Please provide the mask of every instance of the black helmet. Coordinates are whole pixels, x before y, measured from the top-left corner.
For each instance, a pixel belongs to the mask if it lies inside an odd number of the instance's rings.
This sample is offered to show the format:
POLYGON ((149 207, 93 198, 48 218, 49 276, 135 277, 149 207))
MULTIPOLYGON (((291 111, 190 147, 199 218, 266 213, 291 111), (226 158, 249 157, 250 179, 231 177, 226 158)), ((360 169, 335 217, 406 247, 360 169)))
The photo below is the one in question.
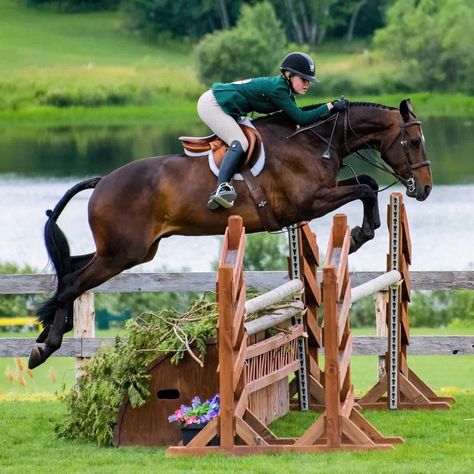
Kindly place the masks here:
POLYGON ((292 73, 312 82, 318 82, 315 76, 315 66, 314 62, 310 56, 305 53, 301 52, 292 52, 287 55, 283 60, 280 66, 280 71, 289 71, 292 73))

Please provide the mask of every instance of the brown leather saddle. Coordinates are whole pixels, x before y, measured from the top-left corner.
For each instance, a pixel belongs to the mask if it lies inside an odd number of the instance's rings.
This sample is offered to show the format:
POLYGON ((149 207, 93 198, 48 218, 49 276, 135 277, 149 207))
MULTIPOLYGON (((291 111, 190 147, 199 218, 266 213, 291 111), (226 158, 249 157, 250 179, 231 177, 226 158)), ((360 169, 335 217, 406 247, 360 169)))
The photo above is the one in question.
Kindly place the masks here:
MULTIPOLYGON (((182 142, 183 148, 192 154, 200 154, 212 151, 216 165, 219 167, 224 157, 228 147, 226 143, 220 138, 214 134, 203 137, 196 137, 182 136, 178 138, 182 142)), ((249 143, 245 164, 252 166, 259 156, 261 147, 261 138, 260 133, 256 129, 240 123, 240 126, 249 143)))
MULTIPOLYGON (((243 124, 239 124, 249 143, 245 164, 240 172, 249 190, 264 228, 268 231, 275 231, 281 229, 264 190, 253 175, 250 169, 255 163, 259 157, 261 151, 262 143, 260 133, 254 128, 243 124)), ((206 137, 191 137, 183 136, 179 138, 186 152, 191 156, 205 154, 212 150, 216 166, 219 167, 228 148, 225 142, 214 134, 206 137)))

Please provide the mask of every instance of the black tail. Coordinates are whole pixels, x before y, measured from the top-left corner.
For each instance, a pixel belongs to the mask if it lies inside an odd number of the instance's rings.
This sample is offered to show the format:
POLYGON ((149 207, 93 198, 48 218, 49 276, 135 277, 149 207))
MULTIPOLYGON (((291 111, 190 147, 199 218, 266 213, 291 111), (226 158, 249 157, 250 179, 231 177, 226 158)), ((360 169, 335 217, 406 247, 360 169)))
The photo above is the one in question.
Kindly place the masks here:
POLYGON ((72 272, 72 266, 69 245, 66 237, 56 222, 58 218, 68 203, 75 195, 84 190, 95 188, 101 177, 85 180, 77 184, 67 191, 57 204, 53 210, 47 210, 46 213, 48 219, 45 226, 44 233, 45 244, 49 257, 52 262, 56 272, 57 278, 57 288, 54 295, 39 306, 36 311, 38 318, 45 327, 53 322, 57 306, 57 296, 58 292, 61 287, 64 276, 72 272))

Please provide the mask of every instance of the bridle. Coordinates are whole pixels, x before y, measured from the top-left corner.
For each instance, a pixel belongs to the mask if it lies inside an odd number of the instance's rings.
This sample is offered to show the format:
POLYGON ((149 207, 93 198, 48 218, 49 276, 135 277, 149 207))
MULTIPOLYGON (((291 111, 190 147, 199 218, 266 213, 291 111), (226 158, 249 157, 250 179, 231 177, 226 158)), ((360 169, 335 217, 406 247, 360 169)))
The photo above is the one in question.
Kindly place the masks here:
MULTIPOLYGON (((380 150, 381 157, 388 152, 400 137, 400 142, 404 155, 406 168, 411 176, 407 179, 406 179, 397 173, 393 173, 407 188, 409 192, 415 192, 415 178, 412 171, 426 166, 430 166, 431 162, 427 160, 412 164, 410 157, 410 152, 408 146, 408 139, 407 128, 418 124, 421 128, 421 121, 417 120, 415 115, 410 110, 410 113, 415 120, 405 123, 400 116, 400 132, 392 141, 384 151, 380 150)), ((423 145, 424 147, 424 138, 422 134, 423 145)), ((346 115, 348 116, 348 110, 346 115)))
MULTIPOLYGON (((355 132, 350 122, 349 107, 343 112, 344 128, 344 146, 349 154, 353 154, 363 161, 393 176, 396 180, 389 187, 399 181, 406 187, 409 192, 414 192, 416 188, 415 179, 412 171, 426 166, 430 166, 430 161, 426 160, 416 163, 412 163, 408 142, 409 136, 407 132, 407 128, 415 125, 421 125, 421 121, 417 120, 415 115, 410 110, 410 114, 415 120, 405 123, 400 116, 400 131, 394 138, 385 150, 379 149, 380 156, 384 156, 394 145, 399 140, 403 151, 408 178, 390 169, 384 162, 378 163, 369 158, 358 151, 351 151, 348 144, 348 131, 350 130, 351 134, 367 146, 368 150, 374 150, 362 137, 355 132)), ((300 133, 308 130, 315 134, 320 139, 327 144, 329 148, 333 148, 332 143, 333 134, 339 119, 340 111, 338 113, 324 120, 300 128, 286 138, 290 138, 300 133), (325 123, 333 118, 334 116, 334 123, 329 141, 314 129, 325 123)), ((377 155, 372 154, 375 160, 379 159, 377 155)))

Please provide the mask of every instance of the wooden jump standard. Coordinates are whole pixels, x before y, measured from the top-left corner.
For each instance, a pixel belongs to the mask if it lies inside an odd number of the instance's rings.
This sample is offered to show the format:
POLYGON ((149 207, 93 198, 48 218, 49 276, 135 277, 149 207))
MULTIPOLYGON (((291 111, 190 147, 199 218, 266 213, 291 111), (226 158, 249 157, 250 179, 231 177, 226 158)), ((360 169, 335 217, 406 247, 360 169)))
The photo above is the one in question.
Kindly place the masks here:
MULTIPOLYGON (((221 401, 219 416, 209 422, 187 446, 176 446, 168 448, 167 453, 173 455, 196 455, 221 452, 240 455, 287 451, 314 452, 345 449, 356 450, 393 449, 392 443, 401 442, 401 438, 385 438, 355 409, 353 388, 350 382, 350 370, 351 340, 348 315, 350 306, 350 282, 347 265, 350 235, 346 224, 342 224, 340 215, 331 238, 330 263, 337 263, 337 272, 333 266, 324 269, 323 299, 329 299, 324 309, 326 367, 324 376, 325 386, 326 412, 299 438, 278 438, 249 410, 249 397, 252 392, 280 380, 286 381, 289 374, 297 372, 301 365, 298 358, 297 341, 303 334, 303 325, 297 323, 277 335, 256 344, 249 344, 251 330, 248 323, 244 324, 245 292, 245 282, 243 278, 243 254, 245 235, 241 217, 231 216, 226 233, 218 273, 219 324, 218 328, 219 358, 219 382, 221 401), (220 446, 206 446, 216 435, 220 438, 220 446)), ((316 328, 314 336, 321 334, 316 328)))
POLYGON ((401 193, 391 193, 387 211, 387 220, 389 231, 389 253, 387 257, 387 273, 400 272, 401 281, 390 285, 388 296, 385 300, 385 309, 388 338, 388 347, 385 357, 385 372, 374 387, 367 394, 356 402, 364 408, 381 409, 385 408, 394 409, 404 408, 449 409, 454 400, 452 397, 440 397, 423 382, 408 366, 407 350, 409 345, 410 339, 408 308, 411 287, 409 269, 412 252, 408 221, 401 193))

